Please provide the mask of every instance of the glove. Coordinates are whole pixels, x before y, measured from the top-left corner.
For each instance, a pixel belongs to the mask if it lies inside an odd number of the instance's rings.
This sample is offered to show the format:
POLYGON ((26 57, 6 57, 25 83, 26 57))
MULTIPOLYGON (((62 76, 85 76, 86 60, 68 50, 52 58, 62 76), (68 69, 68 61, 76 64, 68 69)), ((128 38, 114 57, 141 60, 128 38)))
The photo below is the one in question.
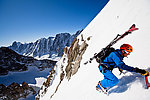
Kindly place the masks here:
POLYGON ((143 76, 149 76, 150 74, 148 71, 142 69, 136 68, 135 67, 135 72, 138 73, 139 73, 143 76))
POLYGON ((147 72, 143 74, 141 73, 139 73, 143 76, 150 76, 150 73, 149 72, 145 70, 147 72))

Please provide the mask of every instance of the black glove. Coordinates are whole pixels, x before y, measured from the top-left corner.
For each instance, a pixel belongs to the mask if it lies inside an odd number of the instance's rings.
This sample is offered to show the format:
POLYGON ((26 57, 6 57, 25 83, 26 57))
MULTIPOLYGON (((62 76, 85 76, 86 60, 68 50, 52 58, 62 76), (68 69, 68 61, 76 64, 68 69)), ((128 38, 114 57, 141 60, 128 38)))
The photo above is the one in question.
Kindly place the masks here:
POLYGON ((137 68, 135 68, 135 72, 138 73, 139 73, 144 76, 149 75, 149 72, 145 70, 137 68))
POLYGON ((137 68, 135 68, 135 72, 143 74, 147 73, 146 72, 145 70, 137 68))

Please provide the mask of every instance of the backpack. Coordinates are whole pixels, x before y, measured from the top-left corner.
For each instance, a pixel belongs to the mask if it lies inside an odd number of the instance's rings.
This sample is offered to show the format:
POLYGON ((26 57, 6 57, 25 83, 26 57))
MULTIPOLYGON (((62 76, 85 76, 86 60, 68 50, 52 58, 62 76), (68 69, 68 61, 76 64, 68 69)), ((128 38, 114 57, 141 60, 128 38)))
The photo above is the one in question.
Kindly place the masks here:
POLYGON ((96 61, 101 64, 106 57, 109 56, 110 53, 115 51, 116 50, 112 47, 108 48, 103 48, 101 53, 100 51, 97 55, 96 53, 96 61))

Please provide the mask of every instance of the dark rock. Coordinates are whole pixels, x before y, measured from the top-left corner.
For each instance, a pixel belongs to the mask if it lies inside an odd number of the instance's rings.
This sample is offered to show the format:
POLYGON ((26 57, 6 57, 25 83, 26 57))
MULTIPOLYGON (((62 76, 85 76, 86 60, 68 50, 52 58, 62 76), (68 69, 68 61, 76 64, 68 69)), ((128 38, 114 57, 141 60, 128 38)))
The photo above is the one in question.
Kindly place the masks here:
POLYGON ((0 99, 7 100, 16 100, 22 97, 25 98, 30 94, 34 94, 33 95, 37 92, 31 87, 29 87, 29 85, 25 82, 22 83, 22 86, 21 86, 17 83, 13 82, 13 83, 6 87, 5 85, 1 84, 0 85, 0 99))

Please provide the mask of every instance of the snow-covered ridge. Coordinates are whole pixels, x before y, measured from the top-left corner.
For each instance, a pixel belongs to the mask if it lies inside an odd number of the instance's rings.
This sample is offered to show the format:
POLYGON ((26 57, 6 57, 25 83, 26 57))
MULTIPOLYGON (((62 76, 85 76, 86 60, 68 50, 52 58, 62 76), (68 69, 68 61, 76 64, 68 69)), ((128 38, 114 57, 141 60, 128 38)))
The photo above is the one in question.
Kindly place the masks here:
POLYGON ((17 71, 15 72, 19 71, 19 72, 28 70, 28 67, 36 66, 38 68, 42 70, 46 68, 53 68, 54 64, 55 66, 56 61, 50 60, 44 59, 46 60, 37 60, 32 57, 28 57, 26 56, 20 55, 14 51, 10 49, 7 47, 1 47, 0 50, 0 75, 6 75, 10 72, 8 71, 17 71))
MULTIPOLYGON (((141 100, 141 99, 145 100, 149 100, 150 96, 150 89, 147 90, 143 87, 145 86, 144 77, 139 74, 135 73, 131 73, 129 72, 125 74, 119 75, 118 69, 113 71, 115 75, 119 78, 119 84, 109 90, 109 97, 96 91, 95 87, 99 80, 103 79, 103 75, 99 71, 98 67, 98 63, 94 60, 92 63, 85 66, 84 63, 86 61, 96 53, 100 51, 104 47, 115 38, 118 33, 123 34, 132 24, 136 24, 139 30, 128 36, 123 39, 113 46, 117 49, 121 44, 126 43, 131 44, 134 49, 130 56, 123 61, 128 65, 140 68, 149 70, 150 66, 149 59, 150 55, 149 51, 150 47, 150 36, 149 34, 150 30, 149 26, 150 20, 149 21, 150 15, 150 0, 110 0, 104 8, 91 22, 78 37, 80 46, 82 44, 81 40, 82 34, 85 41, 88 37, 91 37, 90 41, 86 41, 88 45, 87 49, 83 55, 80 63, 80 67, 77 72, 77 73, 70 77, 69 78, 69 82, 67 73, 64 73, 64 79, 60 82, 60 76, 63 71, 67 71, 64 69, 68 68, 68 59, 67 55, 64 55, 61 60, 57 64, 55 71, 57 72, 53 81, 53 84, 47 87, 45 92, 40 91, 38 96, 40 100, 94 100, 101 100, 99 99, 108 100, 141 100), (64 57, 66 62, 63 62, 64 57), (62 65, 64 65, 62 70, 62 65), (57 92, 55 94, 56 88, 57 92), (57 87, 58 85, 58 90, 57 87)), ((74 67, 72 65, 71 69, 74 67)))
POLYGON ((42 58, 46 57, 50 58, 54 58, 58 56, 62 56, 64 47, 66 46, 70 46, 70 45, 74 38, 78 36, 81 33, 82 29, 81 31, 77 31, 74 35, 70 35, 69 33, 61 33, 56 35, 56 37, 49 37, 46 39, 47 38, 42 38, 36 41, 37 42, 26 43, 22 44, 24 43, 16 42, 16 41, 10 46, 8 47, 11 49, 22 55, 35 57, 38 58, 42 58))
POLYGON ((71 44, 71 46, 69 48, 67 47, 64 48, 64 52, 62 57, 60 61, 57 62, 57 63, 52 70, 49 75, 47 79, 43 84, 43 85, 36 98, 36 100, 38 100, 42 98, 48 91, 49 86, 50 87, 53 87, 53 91, 51 91, 51 93, 49 94, 51 94, 50 98, 51 98, 56 94, 59 89, 59 87, 64 79, 69 81, 73 75, 74 76, 77 73, 79 68, 80 68, 80 64, 82 59, 82 57, 86 50, 88 46, 87 41, 91 40, 90 39, 90 37, 86 38, 88 39, 86 40, 83 39, 83 35, 80 36, 82 36, 81 39, 79 39, 75 38, 71 44), (54 80, 54 84, 53 82, 54 80))

